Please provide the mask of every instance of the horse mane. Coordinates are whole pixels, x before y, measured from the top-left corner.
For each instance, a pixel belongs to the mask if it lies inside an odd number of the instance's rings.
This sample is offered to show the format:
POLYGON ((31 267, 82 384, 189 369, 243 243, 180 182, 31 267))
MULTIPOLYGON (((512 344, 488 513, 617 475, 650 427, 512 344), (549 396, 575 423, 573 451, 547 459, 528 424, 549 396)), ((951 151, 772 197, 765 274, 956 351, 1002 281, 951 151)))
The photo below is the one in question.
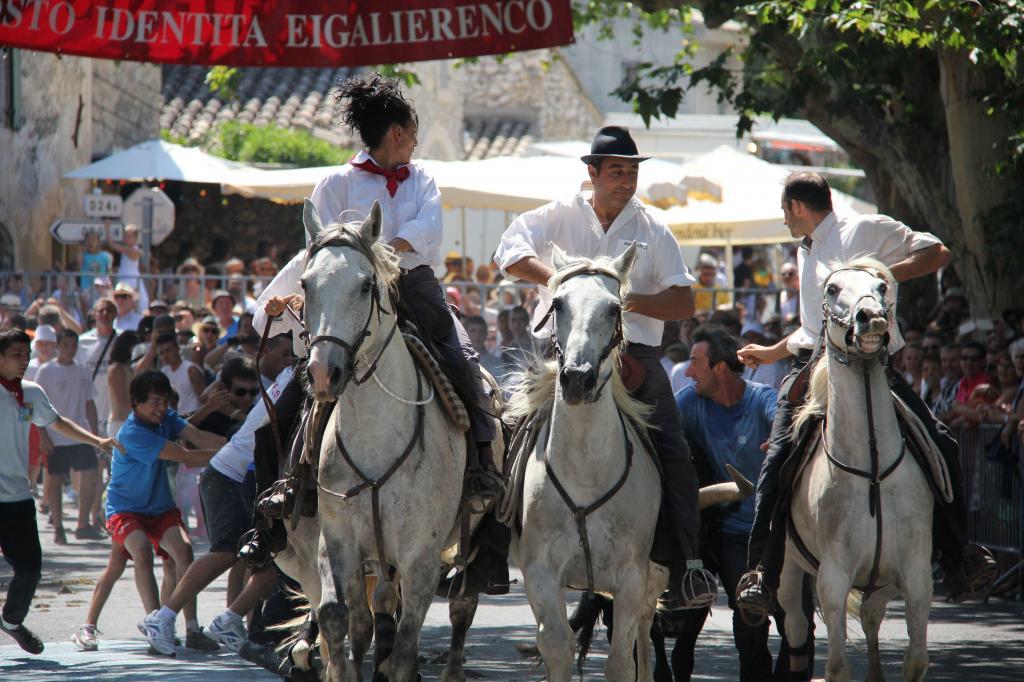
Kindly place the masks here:
POLYGON ((310 256, 326 246, 347 246, 355 249, 366 258, 377 275, 379 282, 384 289, 393 292, 400 273, 398 255, 390 245, 380 239, 372 240, 364 238, 360 229, 362 221, 353 221, 345 223, 333 223, 323 228, 311 241, 307 251, 307 263, 310 256))
MULTIPOLYGON (((510 396, 503 413, 510 423, 542 411, 550 411, 555 399, 558 365, 556 360, 545 360, 537 355, 525 370, 511 373, 505 378, 510 396)), ((548 287, 553 295, 564 281, 585 271, 614 278, 620 285, 620 297, 625 295, 628 290, 628 280, 623 283, 618 272, 611 265, 613 259, 606 257, 594 259, 579 257, 573 259, 573 263, 557 272, 549 279, 548 287)), ((631 422, 642 428, 651 428, 648 419, 651 409, 631 395, 623 383, 618 371, 613 369, 609 382, 616 407, 631 422)), ((613 348, 609 356, 614 368, 618 368, 621 346, 613 348)))
MULTIPOLYGON (((792 427, 792 434, 799 434, 802 428, 807 421, 825 414, 828 406, 828 394, 829 354, 824 352, 817 360, 809 381, 807 394, 804 404, 797 409, 792 427)), ((888 267, 876 259, 865 256, 858 256, 850 261, 830 264, 830 272, 842 269, 859 270, 865 271, 885 280, 889 285, 885 298, 890 309, 894 309, 896 296, 895 279, 888 267)), ((823 326, 822 333, 826 333, 823 326)))

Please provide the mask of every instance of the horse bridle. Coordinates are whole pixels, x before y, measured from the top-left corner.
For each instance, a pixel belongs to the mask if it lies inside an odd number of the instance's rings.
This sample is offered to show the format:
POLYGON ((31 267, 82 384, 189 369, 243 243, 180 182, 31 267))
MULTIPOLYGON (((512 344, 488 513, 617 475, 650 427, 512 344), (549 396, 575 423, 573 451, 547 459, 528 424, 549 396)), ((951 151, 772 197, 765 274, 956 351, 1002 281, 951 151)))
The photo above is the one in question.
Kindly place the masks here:
MULTIPOLYGON (((364 383, 372 376, 385 350, 390 343, 397 329, 397 322, 392 327, 376 356, 362 377, 357 376, 358 353, 364 342, 371 334, 369 328, 376 310, 379 325, 381 320, 381 314, 390 316, 391 312, 385 309, 381 301, 381 291, 376 273, 374 273, 371 286, 371 304, 365 323, 353 342, 349 342, 334 335, 320 334, 310 338, 307 329, 301 332, 308 355, 317 343, 330 343, 338 346, 347 351, 349 355, 346 366, 347 371, 357 385, 364 383)), ((339 236, 312 247, 307 256, 307 265, 321 249, 331 246, 350 247, 361 253, 364 252, 349 239, 339 236)))
MULTIPOLYGON (((623 329, 623 314, 620 306, 612 336, 600 354, 597 365, 598 370, 614 349, 622 343, 624 338, 623 329)), ((585 275, 597 275, 611 277, 617 281, 621 287, 621 281, 605 269, 587 267, 567 275, 561 283, 578 276, 585 275)), ((550 320, 556 316, 555 302, 553 299, 542 318, 534 328, 534 332, 539 332, 550 320)), ((563 353, 556 334, 553 330, 551 337, 551 343, 557 359, 559 371, 562 369, 563 353)), ((595 395, 599 397, 603 388, 615 370, 614 367, 602 382, 595 395)))
MULTIPOLYGON (((822 285, 822 289, 825 294, 822 301, 823 320, 845 329, 847 338, 846 349, 839 349, 832 342, 826 329, 822 330, 825 340, 825 345, 831 357, 844 366, 850 365, 849 348, 852 344, 853 318, 855 311, 862 300, 866 299, 877 300, 870 294, 863 295, 851 305, 845 317, 840 317, 829 305, 827 297, 829 282, 836 273, 846 271, 871 272, 862 268, 839 268, 829 273, 822 285)), ((892 326, 891 308, 883 295, 882 300, 882 313, 886 320, 888 327, 892 326)), ((886 353, 889 341, 889 334, 887 330, 878 353, 886 353)), ((879 279, 884 279, 875 275, 879 279)))

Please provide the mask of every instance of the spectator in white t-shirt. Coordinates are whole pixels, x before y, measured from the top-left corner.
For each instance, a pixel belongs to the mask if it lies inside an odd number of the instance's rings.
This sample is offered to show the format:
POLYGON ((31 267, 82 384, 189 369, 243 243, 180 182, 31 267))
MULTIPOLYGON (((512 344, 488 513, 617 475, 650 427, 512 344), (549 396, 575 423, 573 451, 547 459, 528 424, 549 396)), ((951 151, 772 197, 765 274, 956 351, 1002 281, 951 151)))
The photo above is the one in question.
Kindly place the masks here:
POLYGON ((36 327, 34 339, 31 346, 33 355, 25 372, 24 379, 34 381, 38 368, 56 357, 56 345, 57 337, 55 329, 49 325, 43 324, 36 327))
POLYGON ((161 365, 161 370, 170 380, 172 387, 179 395, 178 414, 189 415, 200 408, 200 397, 205 389, 205 378, 201 369, 193 363, 182 359, 176 336, 173 332, 161 332, 155 339, 156 353, 161 365))
MULTIPOLYGON (((48 434, 54 446, 47 459, 47 476, 43 491, 49 505, 54 527, 54 543, 67 544, 62 518, 62 490, 65 479, 72 469, 80 472, 78 523, 75 533, 76 540, 101 540, 105 536, 90 524, 90 512, 97 490, 97 456, 93 447, 51 430, 48 434)), ((97 431, 97 412, 94 400, 96 391, 87 369, 75 361, 78 345, 78 336, 73 331, 65 329, 57 336, 57 358, 45 364, 37 371, 36 380, 50 398, 58 413, 94 435, 97 431)))
POLYGON ((113 293, 114 302, 117 308, 117 316, 114 322, 114 326, 117 331, 136 331, 142 317, 136 310, 139 297, 138 293, 132 285, 127 282, 123 281, 117 284, 113 293))

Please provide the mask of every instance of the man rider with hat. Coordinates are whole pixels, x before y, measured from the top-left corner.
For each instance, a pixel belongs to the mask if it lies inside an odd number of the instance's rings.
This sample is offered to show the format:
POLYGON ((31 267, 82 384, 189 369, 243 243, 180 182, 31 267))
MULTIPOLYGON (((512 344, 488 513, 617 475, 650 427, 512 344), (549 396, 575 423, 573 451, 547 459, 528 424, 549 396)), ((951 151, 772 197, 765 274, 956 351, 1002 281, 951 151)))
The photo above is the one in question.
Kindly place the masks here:
POLYGON ((632 394, 652 409, 650 435, 663 472, 662 508, 651 558, 673 568, 669 599, 662 605, 667 608, 704 606, 713 601, 718 588, 699 562, 698 478, 693 467, 669 380, 657 357, 665 320, 690 319, 695 309, 691 286, 695 281, 684 264, 678 245, 669 229, 648 213, 635 195, 640 163, 650 157, 641 157, 627 129, 610 125, 599 129, 593 140, 590 154, 582 157, 594 189, 522 214, 506 229, 494 259, 506 276, 539 284, 540 301, 533 324, 539 323, 551 300, 546 284, 555 272, 551 259, 553 243, 570 255, 617 257, 636 242, 639 254, 630 275, 630 293, 624 298, 623 319, 627 361, 640 379, 632 394), (687 594, 681 594, 679 587, 684 569, 692 573, 686 576, 687 594))

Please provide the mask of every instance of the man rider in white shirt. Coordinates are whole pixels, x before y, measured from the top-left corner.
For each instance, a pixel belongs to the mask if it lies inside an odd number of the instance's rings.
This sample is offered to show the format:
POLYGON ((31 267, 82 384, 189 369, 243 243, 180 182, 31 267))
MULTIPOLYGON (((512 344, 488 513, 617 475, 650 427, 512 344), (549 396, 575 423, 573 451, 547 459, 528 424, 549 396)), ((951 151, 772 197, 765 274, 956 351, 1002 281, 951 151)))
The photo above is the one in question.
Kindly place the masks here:
POLYGON ((595 190, 588 198, 582 192, 567 200, 553 202, 518 217, 505 232, 494 259, 506 275, 539 285, 540 301, 534 322, 539 322, 551 299, 546 284, 555 272, 551 264, 552 242, 571 255, 591 257, 619 255, 635 242, 638 246, 638 256, 630 275, 630 292, 624 300, 624 335, 630 364, 642 366, 643 382, 632 389, 635 397, 653 408, 650 419, 655 428, 650 433, 663 473, 662 510, 652 550, 652 559, 673 567, 670 593, 663 607, 701 606, 713 601, 717 588, 700 565, 698 541, 700 519, 697 507, 698 482, 668 378, 655 352, 661 341, 664 321, 693 317, 694 301, 691 286, 694 282, 684 263, 677 243, 668 228, 651 217, 635 197, 640 163, 648 157, 639 157, 635 143, 625 128, 607 125, 595 134, 591 154, 583 157, 595 190), (684 595, 679 589, 680 581, 691 589, 684 595), (683 566, 690 573, 683 582, 683 566))
MULTIPOLYGON (((783 557, 788 496, 779 487, 779 472, 792 450, 791 426, 794 412, 803 399, 802 389, 793 390, 797 377, 812 363, 822 330, 822 286, 833 264, 868 255, 886 264, 897 281, 905 281, 935 272, 949 261, 949 251, 933 234, 915 231, 886 215, 837 217, 832 209, 831 191, 824 177, 816 173, 797 173, 787 179, 781 199, 785 222, 794 237, 804 239, 797 256, 800 279, 799 303, 801 327, 771 347, 751 344, 739 350, 738 357, 749 366, 772 363, 795 355, 794 367, 779 390, 779 403, 757 489, 755 516, 748 552, 748 564, 752 571, 741 580, 736 594, 740 608, 755 616, 770 613, 783 557)), ((954 597, 962 597, 980 589, 995 576, 995 561, 985 549, 966 543, 967 524, 957 443, 900 374, 888 368, 890 387, 922 421, 946 462, 955 498, 949 505, 936 500, 935 546, 941 553, 947 583, 954 597)), ((905 345, 896 325, 892 326, 888 349, 890 356, 905 345)))

